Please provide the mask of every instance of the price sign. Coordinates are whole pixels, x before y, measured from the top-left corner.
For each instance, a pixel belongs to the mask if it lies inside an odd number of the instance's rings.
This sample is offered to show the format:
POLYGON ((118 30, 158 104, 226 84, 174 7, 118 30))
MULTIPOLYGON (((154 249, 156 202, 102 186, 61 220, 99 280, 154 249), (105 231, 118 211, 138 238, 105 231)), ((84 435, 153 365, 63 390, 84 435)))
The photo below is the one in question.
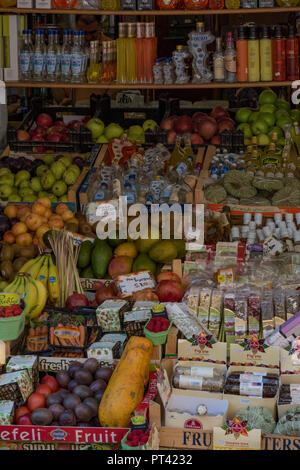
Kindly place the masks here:
POLYGON ((129 296, 138 291, 140 291, 148 288, 153 289, 156 285, 155 281, 151 272, 146 270, 144 271, 140 271, 136 273, 121 275, 116 278, 116 282, 122 296, 125 297, 129 296))
POLYGON ((0 306, 9 306, 20 303, 21 297, 19 294, 15 293, 1 292, 0 295, 0 306))
POLYGON ((264 241, 263 246, 263 257, 265 258, 269 258, 273 256, 278 255, 283 252, 283 243, 272 236, 268 236, 264 241))

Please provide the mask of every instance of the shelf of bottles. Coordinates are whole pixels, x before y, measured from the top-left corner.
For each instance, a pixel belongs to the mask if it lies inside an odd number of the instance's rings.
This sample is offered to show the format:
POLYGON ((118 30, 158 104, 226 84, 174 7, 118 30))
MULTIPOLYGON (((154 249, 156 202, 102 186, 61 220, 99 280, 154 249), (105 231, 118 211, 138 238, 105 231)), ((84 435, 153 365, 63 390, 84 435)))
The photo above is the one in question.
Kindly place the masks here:
POLYGON ((54 88, 89 89, 107 90, 111 89, 120 90, 138 89, 151 90, 193 89, 217 89, 249 87, 253 88, 268 87, 286 87, 292 85, 292 81, 284 81, 276 82, 278 81, 243 83, 238 82, 232 83, 208 83, 204 84, 168 85, 142 84, 127 84, 127 85, 115 83, 105 83, 89 84, 88 82, 80 83, 69 83, 35 82, 19 81, 13 82, 6 82, 5 85, 10 88, 14 87, 23 88, 25 87, 30 88, 54 88))
POLYGON ((114 15, 123 16, 167 16, 174 15, 178 16, 193 15, 231 15, 272 13, 281 13, 300 12, 300 6, 298 7, 284 7, 262 8, 249 8, 227 9, 205 9, 191 10, 187 9, 173 10, 101 10, 67 9, 60 9, 12 8, 0 8, 0 13, 38 14, 46 14, 83 15, 106 15, 110 16, 114 15))

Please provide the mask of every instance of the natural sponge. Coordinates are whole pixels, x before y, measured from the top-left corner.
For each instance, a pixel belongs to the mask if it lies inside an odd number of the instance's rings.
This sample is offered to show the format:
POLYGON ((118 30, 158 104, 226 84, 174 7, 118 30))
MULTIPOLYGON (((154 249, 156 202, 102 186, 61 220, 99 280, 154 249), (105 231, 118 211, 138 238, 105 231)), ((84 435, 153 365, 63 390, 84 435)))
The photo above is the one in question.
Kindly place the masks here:
POLYGON ((240 421, 247 420, 247 425, 252 429, 261 429, 262 433, 273 433, 275 428, 276 424, 272 415, 270 411, 263 407, 256 406, 250 407, 248 407, 240 410, 236 413, 236 417, 239 417, 240 421))

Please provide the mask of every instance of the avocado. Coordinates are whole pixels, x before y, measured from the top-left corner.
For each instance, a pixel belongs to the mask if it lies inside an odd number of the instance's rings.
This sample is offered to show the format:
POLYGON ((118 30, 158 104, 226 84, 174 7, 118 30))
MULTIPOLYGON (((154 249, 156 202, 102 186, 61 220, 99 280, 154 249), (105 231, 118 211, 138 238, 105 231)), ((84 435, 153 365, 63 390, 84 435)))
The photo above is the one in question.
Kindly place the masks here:
POLYGON ((111 248, 105 240, 96 239, 94 248, 92 252, 91 259, 91 266, 96 278, 100 279, 104 277, 107 272, 107 268, 109 263, 113 256, 113 253, 111 248))
POLYGON ((91 255, 93 248, 93 243, 89 240, 88 240, 81 243, 79 252, 77 265, 80 269, 85 268, 89 266, 91 261, 91 255))
POLYGON ((147 270, 151 271, 154 276, 156 272, 156 265, 154 261, 152 261, 146 253, 140 253, 135 260, 132 267, 132 271, 135 272, 141 270, 147 270))
POLYGON ((177 257, 178 250, 176 246, 173 242, 174 241, 166 240, 165 240, 157 242, 150 250, 149 253, 149 257, 154 261, 158 263, 168 263, 170 262, 177 257))
POLYGON ((186 252, 186 244, 185 240, 179 239, 175 239, 171 240, 176 246, 178 251, 177 256, 177 258, 181 259, 185 258, 186 252))
POLYGON ((81 278, 86 278, 95 279, 96 276, 95 275, 93 271, 91 266, 89 266, 81 270, 80 275, 81 278))

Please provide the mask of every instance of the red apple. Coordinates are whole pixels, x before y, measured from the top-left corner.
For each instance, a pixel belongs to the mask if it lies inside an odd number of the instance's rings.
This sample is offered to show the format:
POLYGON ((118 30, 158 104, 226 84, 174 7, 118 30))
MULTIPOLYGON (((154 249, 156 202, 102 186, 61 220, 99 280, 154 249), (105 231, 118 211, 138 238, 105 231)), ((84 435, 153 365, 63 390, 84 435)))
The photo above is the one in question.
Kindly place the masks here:
POLYGON ((174 130, 169 130, 167 136, 167 144, 172 145, 175 143, 176 133, 174 130))
POLYGON ((36 121, 38 126, 50 127, 53 121, 51 116, 50 115, 45 113, 41 113, 38 117, 36 121))
POLYGON ((168 131, 172 130, 174 127, 175 122, 174 118, 170 118, 172 117, 168 118, 167 118, 162 121, 160 127, 165 130, 168 131))
POLYGON ((53 125, 53 126, 64 129, 67 129, 67 125, 62 121, 56 121, 53 125))
POLYGON ((175 131, 180 134, 189 133, 191 133, 193 130, 193 123, 191 118, 187 115, 183 115, 176 121, 175 126, 175 131))
POLYGON ((222 117, 227 116, 225 117, 229 117, 229 115, 228 111, 224 109, 224 108, 220 106, 217 106, 211 111, 210 116, 217 120, 218 120, 222 117))
POLYGON ((162 271, 157 277, 157 283, 159 283, 162 281, 167 280, 171 280, 175 282, 179 282, 181 285, 181 280, 179 276, 175 273, 171 271, 162 271))
POLYGON ((56 133, 54 135, 54 133, 50 135, 49 135, 47 140, 51 142, 60 142, 61 140, 61 135, 60 135, 56 133))
POLYGON ((211 144, 214 145, 220 145, 221 143, 221 137, 220 135, 216 135, 212 137, 210 141, 211 144))
POLYGON ((161 303, 162 302, 179 302, 181 301, 184 294, 184 291, 182 285, 177 282, 176 282, 169 280, 162 280, 158 285, 156 289, 156 293, 161 303))
POLYGON ((31 425, 33 424, 31 418, 31 413, 27 413, 19 417, 16 422, 18 426, 19 425, 31 425))
POLYGON ((43 142, 45 141, 44 137, 40 134, 36 134, 36 135, 32 137, 32 141, 39 142, 43 142))
POLYGON ((18 130, 17 133, 17 137, 18 141, 22 142, 29 141, 30 139, 30 135, 27 131, 23 130, 18 130))
POLYGON ((198 134, 197 133, 193 133, 191 136, 191 141, 192 145, 199 145, 204 143, 204 141, 202 137, 198 134))

